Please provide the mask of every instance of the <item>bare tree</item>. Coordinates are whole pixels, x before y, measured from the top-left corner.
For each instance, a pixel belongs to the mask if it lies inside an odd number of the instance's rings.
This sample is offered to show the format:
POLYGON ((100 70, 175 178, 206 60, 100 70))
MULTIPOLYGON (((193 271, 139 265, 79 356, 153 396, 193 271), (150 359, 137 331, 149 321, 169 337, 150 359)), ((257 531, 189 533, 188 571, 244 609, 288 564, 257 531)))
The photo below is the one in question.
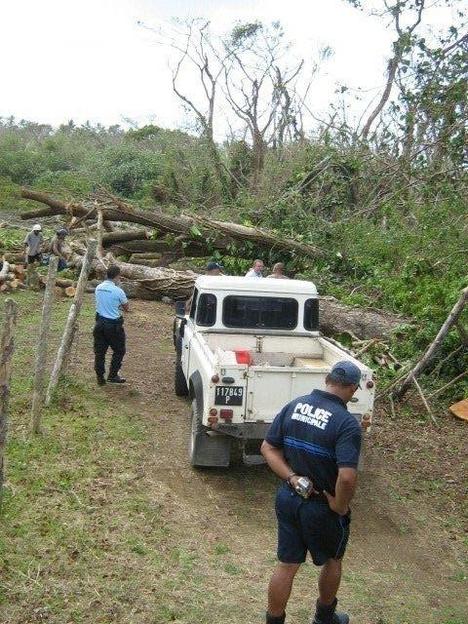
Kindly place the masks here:
MULTIPOLYGON (((398 69, 405 53, 411 48, 413 33, 422 21, 423 12, 425 8, 425 0, 397 0, 391 4, 388 0, 382 0, 385 10, 379 16, 390 15, 393 21, 397 36, 396 40, 393 43, 393 55, 388 62, 386 83, 382 94, 375 108, 372 110, 364 124, 361 134, 362 139, 366 140, 376 119, 382 112, 389 99, 398 69), (409 24, 403 25, 403 17, 409 24)), ((360 5, 354 0, 348 0, 355 6, 360 5)))
POLYGON ((293 102, 293 84, 304 68, 304 61, 300 60, 291 67, 283 62, 289 47, 283 40, 283 31, 277 22, 269 30, 258 22, 249 24, 240 24, 235 27, 225 45, 227 51, 224 76, 225 93, 232 110, 248 129, 252 145, 253 157, 253 186, 257 185, 259 173, 263 170, 266 151, 270 144, 283 144, 288 129, 295 122, 293 102))
POLYGON ((216 39, 210 34, 210 22, 198 18, 182 22, 183 30, 176 30, 163 36, 163 43, 170 46, 179 55, 172 72, 172 87, 174 92, 187 108, 194 114, 202 136, 206 142, 213 165, 224 190, 228 190, 228 173, 215 140, 214 126, 219 80, 224 70, 227 59, 230 53, 221 45, 217 45, 216 39), (182 86, 182 75, 186 68, 198 74, 201 99, 197 102, 197 94, 189 94, 182 86))

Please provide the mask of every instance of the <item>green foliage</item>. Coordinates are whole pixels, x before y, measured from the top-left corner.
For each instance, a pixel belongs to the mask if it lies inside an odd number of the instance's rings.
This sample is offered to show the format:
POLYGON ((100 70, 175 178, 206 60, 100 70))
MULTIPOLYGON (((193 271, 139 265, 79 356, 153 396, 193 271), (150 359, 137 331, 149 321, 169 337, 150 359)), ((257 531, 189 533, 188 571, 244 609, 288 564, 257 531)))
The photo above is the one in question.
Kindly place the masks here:
POLYGON ((0 229, 0 248, 4 250, 11 250, 22 246, 25 236, 26 232, 16 229, 6 228, 4 229, 0 229))

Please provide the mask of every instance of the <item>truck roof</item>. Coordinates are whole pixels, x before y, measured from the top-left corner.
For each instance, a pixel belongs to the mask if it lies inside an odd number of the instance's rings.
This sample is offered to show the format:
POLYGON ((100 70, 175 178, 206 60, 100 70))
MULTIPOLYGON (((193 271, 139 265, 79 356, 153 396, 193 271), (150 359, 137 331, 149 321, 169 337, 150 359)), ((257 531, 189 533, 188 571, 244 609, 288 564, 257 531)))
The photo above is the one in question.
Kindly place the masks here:
POLYGON ((268 295, 304 295, 317 296, 317 290, 315 284, 310 281, 287 279, 272 279, 231 276, 199 276, 195 283, 195 287, 202 290, 223 291, 249 293, 268 295))

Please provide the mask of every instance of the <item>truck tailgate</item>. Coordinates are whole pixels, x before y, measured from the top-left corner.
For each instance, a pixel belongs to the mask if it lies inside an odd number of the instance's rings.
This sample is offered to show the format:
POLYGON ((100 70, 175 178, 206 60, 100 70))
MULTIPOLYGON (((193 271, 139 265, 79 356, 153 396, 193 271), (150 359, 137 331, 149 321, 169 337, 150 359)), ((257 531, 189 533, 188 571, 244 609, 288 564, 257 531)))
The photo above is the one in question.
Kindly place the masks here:
POLYGON ((291 368, 254 366, 249 368, 247 384, 246 421, 258 421, 271 422, 277 414, 285 405, 296 397, 310 393, 314 389, 325 389, 325 377, 330 368, 324 365, 323 370, 303 370, 291 368))

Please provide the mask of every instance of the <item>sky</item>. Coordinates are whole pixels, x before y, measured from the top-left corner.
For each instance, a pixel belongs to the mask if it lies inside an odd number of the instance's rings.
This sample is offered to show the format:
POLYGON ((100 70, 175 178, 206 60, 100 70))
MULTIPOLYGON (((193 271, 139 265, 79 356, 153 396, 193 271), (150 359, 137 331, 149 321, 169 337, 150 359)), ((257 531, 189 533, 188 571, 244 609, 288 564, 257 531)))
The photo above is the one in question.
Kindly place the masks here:
MULTIPOLYGON (((160 45, 154 32, 141 26, 140 22, 155 30, 170 28, 172 18, 205 17, 211 21, 213 32, 220 34, 228 33, 236 21, 281 21, 298 54, 309 62, 316 58, 320 48, 328 44, 333 50, 333 56, 323 65, 313 84, 308 103, 311 109, 319 115, 325 115, 337 85, 345 84, 352 89, 362 88, 362 110, 378 96, 384 84, 386 61, 391 50, 392 31, 382 19, 366 16, 342 0, 211 0, 0 0, 0 118, 13 115, 17 118, 58 125, 72 119, 78 123, 126 124, 129 119, 140 125, 150 122, 166 127, 184 127, 187 117, 171 87, 171 66, 174 62, 174 54, 168 47, 160 45)), ((184 87, 190 92, 196 89, 196 83, 185 77, 184 87)), ((449 19, 450 15, 440 13, 428 16, 433 20, 449 19)))

